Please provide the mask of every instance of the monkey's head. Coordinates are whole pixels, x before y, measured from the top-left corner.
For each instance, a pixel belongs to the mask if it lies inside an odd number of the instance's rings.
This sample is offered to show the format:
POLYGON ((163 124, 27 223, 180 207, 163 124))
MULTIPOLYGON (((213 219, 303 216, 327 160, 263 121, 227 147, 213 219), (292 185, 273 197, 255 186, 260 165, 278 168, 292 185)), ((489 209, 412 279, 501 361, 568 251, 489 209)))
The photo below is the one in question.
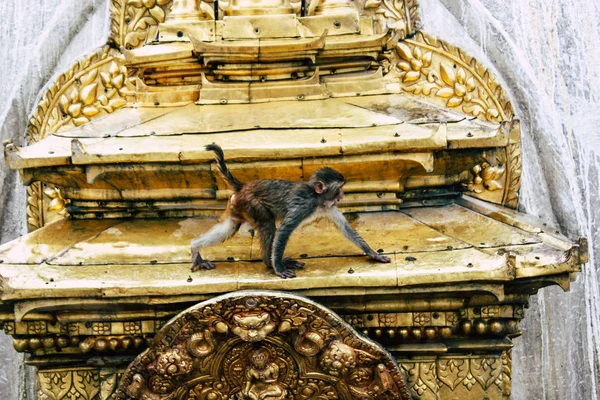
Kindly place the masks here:
POLYGON ((314 186, 315 193, 320 196, 325 207, 329 208, 338 204, 344 196, 343 187, 346 182, 342 174, 331 168, 325 167, 317 170, 310 178, 309 183, 314 186))

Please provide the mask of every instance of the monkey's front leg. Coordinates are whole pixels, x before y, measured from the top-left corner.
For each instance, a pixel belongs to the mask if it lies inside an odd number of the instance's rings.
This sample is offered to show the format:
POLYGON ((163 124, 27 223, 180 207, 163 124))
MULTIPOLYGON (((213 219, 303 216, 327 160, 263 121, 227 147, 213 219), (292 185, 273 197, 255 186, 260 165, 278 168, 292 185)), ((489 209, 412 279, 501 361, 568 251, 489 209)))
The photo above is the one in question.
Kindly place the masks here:
MULTIPOLYGON (((273 267, 272 256, 273 243, 276 232, 276 228, 274 220, 272 219, 262 224, 257 226, 261 243, 263 261, 267 267, 273 267)), ((295 260, 290 257, 286 257, 281 260, 281 263, 286 270, 291 269, 299 269, 303 268, 305 264, 295 260)))
POLYGON ((300 210, 295 210, 295 212, 289 212, 282 222, 276 233, 273 243, 272 252, 272 265, 276 274, 284 279, 288 278, 292 278, 296 276, 294 269, 302 268, 304 264, 296 261, 288 257, 284 259, 283 256, 288 240, 292 233, 300 224, 304 220, 309 217, 313 210, 313 208, 307 207, 306 211, 300 210))
POLYGON ((374 252, 368 255, 370 258, 376 261, 384 263, 390 263, 391 261, 392 260, 388 257, 384 255, 374 252))
POLYGON ((366 242, 350 225, 340 210, 336 207, 332 207, 329 214, 335 224, 345 237, 355 244, 358 247, 370 258, 379 262, 386 263, 390 263, 391 259, 384 255, 375 252, 366 242))

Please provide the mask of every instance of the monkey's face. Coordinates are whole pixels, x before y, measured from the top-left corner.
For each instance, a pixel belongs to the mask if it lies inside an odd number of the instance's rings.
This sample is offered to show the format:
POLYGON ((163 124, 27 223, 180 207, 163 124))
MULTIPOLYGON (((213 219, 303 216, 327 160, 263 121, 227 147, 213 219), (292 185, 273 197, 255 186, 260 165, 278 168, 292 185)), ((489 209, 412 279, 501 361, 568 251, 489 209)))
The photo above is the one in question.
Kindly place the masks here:
POLYGON ((323 195, 323 199, 324 197, 323 203, 326 208, 330 208, 338 205, 343 198, 344 194, 343 188, 344 182, 333 182, 326 186, 323 195))

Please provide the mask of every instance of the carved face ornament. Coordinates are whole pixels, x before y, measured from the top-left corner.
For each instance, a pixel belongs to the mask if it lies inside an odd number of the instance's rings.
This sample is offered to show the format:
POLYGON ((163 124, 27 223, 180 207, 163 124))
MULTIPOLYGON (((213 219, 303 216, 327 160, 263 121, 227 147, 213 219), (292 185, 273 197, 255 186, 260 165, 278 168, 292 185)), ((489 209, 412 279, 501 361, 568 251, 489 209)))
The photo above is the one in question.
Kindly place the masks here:
POLYGON ((249 342, 256 342, 264 340, 275 328, 276 324, 272 322, 270 315, 266 312, 255 312, 257 313, 237 314, 233 316, 233 321, 235 325, 232 330, 232 332, 243 340, 249 342))

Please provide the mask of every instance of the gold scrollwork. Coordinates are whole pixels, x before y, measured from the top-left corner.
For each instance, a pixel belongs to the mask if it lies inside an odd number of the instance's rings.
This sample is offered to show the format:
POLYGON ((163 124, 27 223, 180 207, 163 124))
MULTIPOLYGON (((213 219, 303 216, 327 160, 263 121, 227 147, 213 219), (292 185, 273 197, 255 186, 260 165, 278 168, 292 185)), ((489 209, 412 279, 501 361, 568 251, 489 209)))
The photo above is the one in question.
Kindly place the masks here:
POLYGON ((449 108, 459 108, 463 113, 493 122, 499 122, 512 119, 514 113, 511 103, 491 72, 484 67, 474 58, 467 55, 460 49, 419 31, 413 39, 407 39, 398 43, 396 47, 396 65, 403 90, 418 95, 426 96, 440 103, 449 108))
POLYGON ((124 46, 127 48, 134 48, 143 44, 148 33, 149 28, 157 25, 165 21, 167 13, 170 11, 173 0, 112 0, 110 8, 110 31, 109 42, 117 47, 124 46))
POLYGON ((507 148, 508 162, 508 166, 509 170, 507 184, 507 189, 505 193, 504 205, 516 209, 519 201, 519 195, 518 195, 521 184, 521 172, 522 168, 521 149, 521 142, 515 142, 509 144, 507 148))
POLYGON ((506 398, 510 398, 512 390, 512 350, 509 350, 502 353, 502 371, 501 380, 497 384, 501 385, 502 389, 503 389, 503 393, 506 398))
POLYGON ((42 227, 44 225, 43 212, 43 208, 42 204, 43 200, 42 193, 42 182, 35 182, 27 187, 27 204, 26 208, 27 222, 28 231, 31 232, 42 227))
POLYGON ((340 318, 316 303, 290 294, 262 292, 228 294, 192 307, 165 325, 157 334, 150 348, 135 359, 125 372, 115 396, 117 400, 151 398, 156 400, 182 398, 196 399, 283 400, 292 397, 299 399, 336 399, 341 398, 367 400, 384 399, 410 399, 408 391, 397 365, 385 350, 357 333, 340 318))

